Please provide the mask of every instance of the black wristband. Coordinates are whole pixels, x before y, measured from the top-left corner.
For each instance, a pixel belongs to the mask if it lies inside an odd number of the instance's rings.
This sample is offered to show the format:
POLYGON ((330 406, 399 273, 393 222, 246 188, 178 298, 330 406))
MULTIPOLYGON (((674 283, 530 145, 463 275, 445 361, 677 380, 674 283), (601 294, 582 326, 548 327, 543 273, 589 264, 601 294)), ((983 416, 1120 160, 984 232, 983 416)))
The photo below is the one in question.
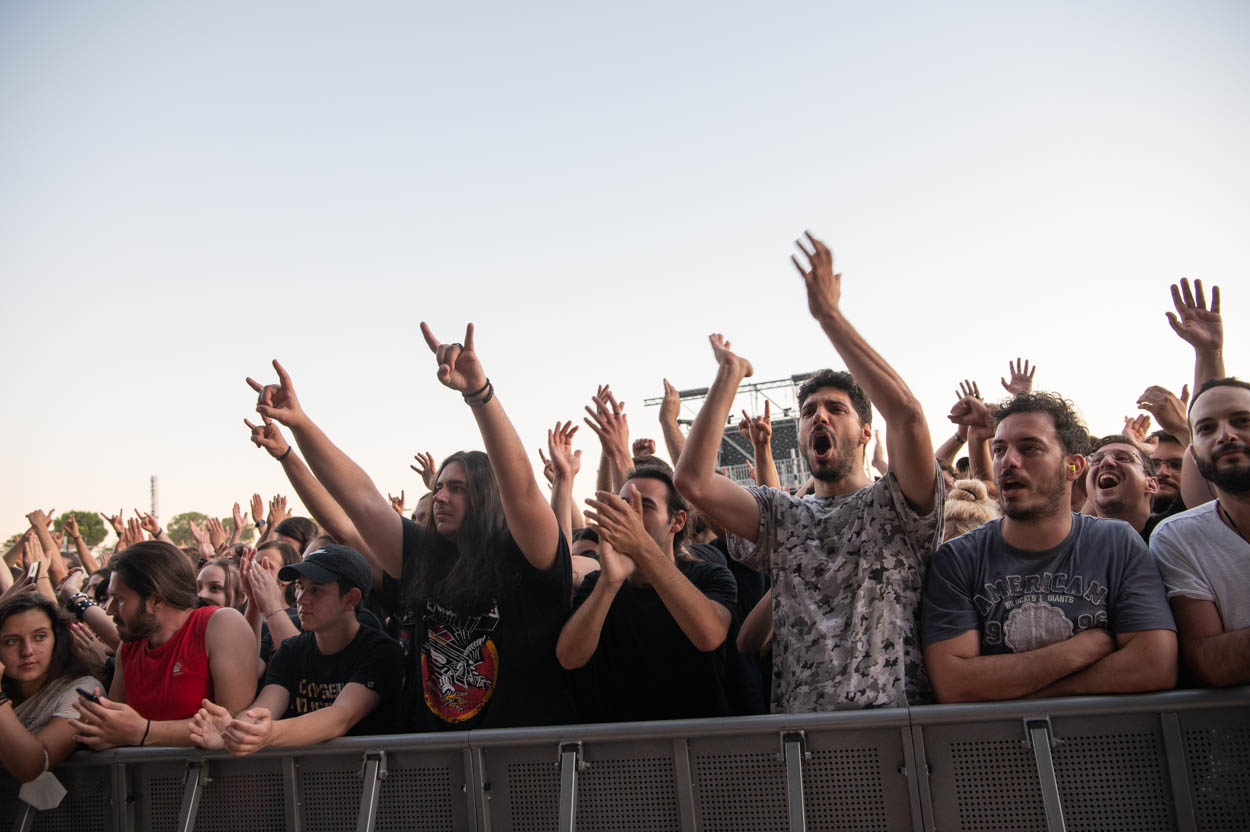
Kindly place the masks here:
POLYGON ((489 389, 485 397, 478 401, 469 401, 468 397, 465 400, 470 407, 479 407, 484 405, 490 401, 493 397, 494 393, 493 385, 488 384, 489 389))
POLYGON ((463 394, 463 398, 467 401, 470 399, 483 394, 491 385, 490 379, 488 377, 483 387, 476 391, 471 393, 463 394))
POLYGON ((284 453, 274 458, 278 461, 282 461, 289 455, 291 451, 293 446, 288 445, 287 449, 284 453))

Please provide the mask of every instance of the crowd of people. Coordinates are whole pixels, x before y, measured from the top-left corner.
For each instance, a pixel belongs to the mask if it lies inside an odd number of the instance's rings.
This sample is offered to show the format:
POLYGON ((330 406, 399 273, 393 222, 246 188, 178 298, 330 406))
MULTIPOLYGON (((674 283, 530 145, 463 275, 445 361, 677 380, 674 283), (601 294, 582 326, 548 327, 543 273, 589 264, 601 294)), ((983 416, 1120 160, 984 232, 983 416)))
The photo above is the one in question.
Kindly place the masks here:
POLYGON ((271 383, 246 379, 258 398, 250 440, 278 463, 312 518, 286 517, 284 500, 253 497, 250 514, 261 536, 255 548, 238 541, 248 516, 235 507, 235 527, 193 527, 196 547, 176 546, 155 517, 106 515, 120 537, 115 551, 99 563, 71 522, 64 527, 78 554, 63 557, 47 513, 36 509, 0 572, 0 762, 20 782, 34 781, 79 747, 200 746, 244 755, 268 746, 301 746, 340 736, 884 707, 1045 696, 1121 693, 1250 683, 1250 385, 1225 373, 1219 291, 1183 280, 1172 288, 1171 327, 1196 353, 1193 395, 1149 387, 1122 432, 1094 438, 1061 393, 1033 391, 1034 367, 1012 363, 1004 402, 988 404, 973 381, 961 383, 948 417, 954 434, 935 450, 926 413, 904 381, 844 316, 831 252, 809 233, 792 259, 806 286, 808 308, 846 369, 816 372, 798 390, 798 445, 812 476, 800 489, 782 489, 772 454, 770 414, 743 414, 736 428, 752 445, 755 485, 740 486, 716 468, 738 387, 754 370, 722 335, 710 336, 715 375, 688 434, 677 425, 678 393, 666 382, 659 429, 669 464, 651 439, 631 441, 625 412, 608 386, 595 391, 585 423, 601 444, 595 496, 581 509, 572 496, 582 454, 571 447, 577 426, 557 422, 547 434, 544 490, 475 348, 473 323, 459 342, 443 342, 422 322, 439 383, 461 395, 486 448, 415 460, 428 489, 409 516, 404 498, 387 495, 303 410, 290 375, 276 360, 271 383))

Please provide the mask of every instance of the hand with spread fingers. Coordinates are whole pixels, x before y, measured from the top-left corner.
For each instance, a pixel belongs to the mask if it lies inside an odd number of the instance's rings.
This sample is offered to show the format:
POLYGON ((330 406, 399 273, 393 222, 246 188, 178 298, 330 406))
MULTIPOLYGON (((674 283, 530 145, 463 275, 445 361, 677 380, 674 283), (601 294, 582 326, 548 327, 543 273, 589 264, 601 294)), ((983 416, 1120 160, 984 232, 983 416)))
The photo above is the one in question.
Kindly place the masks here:
POLYGON ((276 527, 279 524, 291 516, 287 506, 287 498, 283 495, 276 495, 270 500, 267 525, 276 527))
POLYGON ((432 454, 428 452, 421 452, 413 456, 417 463, 416 465, 409 465, 411 469, 418 473, 426 487, 432 492, 436 484, 438 471, 432 454))
POLYGON ((438 367, 437 378, 444 385, 464 395, 478 393, 484 394, 487 386, 487 378, 475 351, 474 342, 474 323, 467 324, 463 344, 457 342, 444 344, 435 337, 427 323, 423 321, 420 325, 421 332, 430 350, 435 356, 438 367))
POLYGON ((1181 395, 1178 397, 1165 388, 1155 385, 1147 388, 1137 400, 1137 406, 1151 414, 1162 429, 1178 439, 1183 446, 1189 444, 1189 431, 1186 413, 1186 409, 1189 399, 1189 385, 1182 385, 1181 395))
POLYGON ((570 420, 562 424, 558 421, 554 428, 547 431, 548 450, 554 477, 567 481, 572 481, 580 470, 582 450, 572 450, 572 438, 581 426, 573 426, 570 420))
POLYGON ((632 460, 629 438, 628 418, 625 412, 625 401, 618 402, 608 385, 601 385, 593 399, 594 409, 588 406, 584 408, 589 416, 583 420, 597 436, 607 453, 621 458, 632 460))
POLYGON ((1033 377, 1036 371, 1036 366, 1030 367, 1029 361, 1018 357, 1014 365, 1009 361, 1009 371, 1011 378, 1009 382, 1006 378, 1000 378, 1000 381, 1007 392, 1014 396, 1032 391, 1033 377))
POLYGON ((162 530, 159 522, 156 517, 150 514, 142 512, 136 508, 135 511, 136 516, 139 520, 141 528, 155 539, 162 530))
POLYGON ((1166 316, 1174 332, 1199 351, 1221 351, 1223 344, 1222 317, 1220 313, 1220 291, 1218 286, 1212 287, 1209 309, 1201 280, 1194 281, 1192 292, 1188 278, 1182 278, 1180 285, 1171 285, 1171 294, 1176 313, 1167 312, 1166 316))
POLYGON ((795 241, 796 245, 808 261, 807 269, 793 254, 791 260, 805 281, 808 299, 809 311, 817 320, 824 320, 839 313, 842 274, 833 272, 833 254, 824 243, 805 231, 807 245, 800 239, 795 241))
POLYGON ((205 526, 215 551, 220 551, 223 546, 227 543, 229 537, 220 519, 215 517, 210 517, 205 521, 205 526))
POLYGON ((101 516, 111 525, 119 539, 125 530, 124 511, 121 508, 116 515, 109 515, 99 511, 101 516))
POLYGON ((298 400, 289 374, 275 358, 272 363, 279 380, 277 384, 263 385, 250 377, 245 380, 258 394, 256 411, 264 418, 275 420, 288 427, 297 428, 307 422, 307 417, 298 400))
POLYGON ((977 382, 965 379, 961 382, 956 394, 957 400, 970 396, 979 399, 984 399, 980 392, 977 382))

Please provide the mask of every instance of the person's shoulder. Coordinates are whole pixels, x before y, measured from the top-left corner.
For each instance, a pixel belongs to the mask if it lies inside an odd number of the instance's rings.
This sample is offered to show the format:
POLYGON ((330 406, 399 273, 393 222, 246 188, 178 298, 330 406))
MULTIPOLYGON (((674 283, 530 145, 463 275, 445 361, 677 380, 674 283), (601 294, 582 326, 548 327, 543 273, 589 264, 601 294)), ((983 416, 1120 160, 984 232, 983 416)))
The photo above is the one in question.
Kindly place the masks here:
POLYGON ((696 579, 706 581, 721 579, 733 580, 732 572, 727 566, 712 562, 691 560, 678 560, 678 569, 693 583, 696 579))
POLYGON ((1001 542, 1002 538, 999 530, 1001 523, 1001 518, 995 518, 963 534, 953 538, 941 544, 934 557, 939 558, 967 558, 976 556, 980 552, 990 550, 1001 542))
POLYGON ((381 630, 366 626, 360 626, 353 642, 353 648, 371 652, 388 651, 392 649, 399 650, 400 646, 396 640, 381 630))
POLYGON ((1216 502, 1212 500, 1195 507, 1163 518, 1155 527, 1152 538, 1175 536, 1187 536, 1199 529, 1203 529, 1211 524, 1220 522, 1216 510, 1216 502))
POLYGON ((1112 518, 1106 518, 1078 513, 1074 513, 1074 522, 1077 526, 1077 534, 1080 539, 1096 538, 1102 541, 1129 541, 1144 544, 1142 537, 1132 525, 1123 520, 1112 518))

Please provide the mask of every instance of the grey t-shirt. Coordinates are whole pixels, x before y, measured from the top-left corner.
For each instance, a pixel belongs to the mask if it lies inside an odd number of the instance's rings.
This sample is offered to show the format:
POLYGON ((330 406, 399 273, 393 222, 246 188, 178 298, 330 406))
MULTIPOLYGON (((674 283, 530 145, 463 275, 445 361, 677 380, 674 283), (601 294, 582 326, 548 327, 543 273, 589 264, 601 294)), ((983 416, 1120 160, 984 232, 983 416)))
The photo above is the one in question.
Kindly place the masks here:
POLYGON ((918 612, 926 562, 942 540, 944 489, 940 475, 934 479, 935 508, 921 517, 908 504, 892 472, 863 489, 842 497, 794 497, 770 487, 749 487, 759 506, 761 519, 756 544, 730 533, 727 538, 731 556, 756 569, 770 572, 773 583, 773 660, 772 711, 791 713, 922 704, 933 700, 919 645, 918 612))
POLYGON ((1179 596, 1214 602, 1226 632, 1250 627, 1250 544, 1222 522, 1217 513, 1215 500, 1165 519, 1156 527, 1150 546, 1163 578, 1169 599, 1179 596))
POLYGON ((1126 522, 1074 514, 1072 528, 1066 539, 1053 549, 1036 552, 1017 549, 1004 541, 999 518, 944 544, 933 557, 926 582, 922 612, 923 647, 978 629, 981 633, 982 655, 1030 651, 1061 641, 1089 628, 1104 628, 1118 634, 1153 629, 1176 630, 1158 571, 1140 535, 1126 522))

